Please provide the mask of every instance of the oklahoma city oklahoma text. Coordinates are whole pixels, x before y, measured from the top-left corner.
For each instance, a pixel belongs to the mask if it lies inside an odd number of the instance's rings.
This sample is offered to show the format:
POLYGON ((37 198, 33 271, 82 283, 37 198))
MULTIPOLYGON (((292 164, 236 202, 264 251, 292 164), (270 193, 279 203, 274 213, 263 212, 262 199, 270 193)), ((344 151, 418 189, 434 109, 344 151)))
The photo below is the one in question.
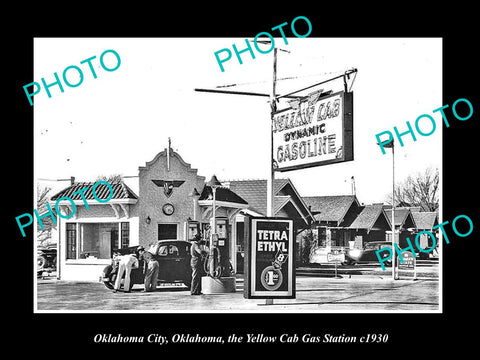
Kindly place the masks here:
MULTIPOLYGON (((326 334, 320 335, 304 334, 300 335, 294 334, 283 334, 279 336, 269 336, 262 334, 246 334, 246 336, 232 334, 227 337, 226 342, 231 343, 273 343, 277 342, 284 343, 354 343, 359 342, 363 343, 370 342, 384 342, 388 341, 388 334, 367 334, 364 336, 350 336, 343 334, 338 335, 326 334)), ((223 336, 202 336, 198 334, 175 334, 170 337, 158 334, 151 334, 144 336, 128 336, 119 334, 115 335, 109 334, 96 334, 92 340, 96 343, 155 343, 160 345, 164 345, 170 343, 217 343, 224 344, 225 340, 223 336)))

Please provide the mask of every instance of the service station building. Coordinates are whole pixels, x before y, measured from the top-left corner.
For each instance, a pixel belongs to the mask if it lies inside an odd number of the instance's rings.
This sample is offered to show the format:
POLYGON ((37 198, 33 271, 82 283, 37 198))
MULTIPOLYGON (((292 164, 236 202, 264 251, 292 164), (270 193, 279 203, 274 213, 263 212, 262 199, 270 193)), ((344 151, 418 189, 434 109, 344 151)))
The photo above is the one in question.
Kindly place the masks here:
MULTIPOLYGON (((76 207, 75 215, 67 219, 57 216, 57 225, 52 232, 52 240, 57 241, 57 278, 62 280, 97 281, 104 267, 110 263, 113 249, 139 245, 147 247, 159 240, 167 239, 192 240, 197 232, 208 233, 213 217, 213 193, 204 176, 198 175, 197 169, 193 169, 177 152, 168 147, 143 166, 139 166, 139 195, 135 194, 124 182, 111 183, 113 194, 108 202, 100 203, 95 200, 90 189, 83 192, 84 200, 77 191, 86 187, 92 188, 93 183, 75 182, 51 197, 51 204, 62 197, 71 197, 76 207)), ((235 272, 243 272, 243 225, 245 216, 266 216, 266 180, 241 180, 224 182, 216 189, 215 214, 218 238, 218 245, 228 256, 235 272)), ((274 184, 275 198, 275 216, 293 218, 299 243, 302 231, 310 227, 313 216, 289 179, 277 179, 274 184)), ((73 210, 68 205, 60 205, 60 211, 66 215, 73 210)), ((103 195, 97 191, 98 198, 108 198, 108 194, 103 195)))

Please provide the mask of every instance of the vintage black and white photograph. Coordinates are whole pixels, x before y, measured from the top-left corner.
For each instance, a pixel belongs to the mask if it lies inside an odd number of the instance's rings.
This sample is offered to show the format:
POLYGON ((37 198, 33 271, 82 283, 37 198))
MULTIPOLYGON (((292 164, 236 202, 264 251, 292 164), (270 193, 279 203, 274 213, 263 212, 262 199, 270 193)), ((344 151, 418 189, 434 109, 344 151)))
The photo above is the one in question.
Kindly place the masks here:
POLYGON ((19 238, 26 233, 34 233, 34 313, 443 313, 443 252, 449 250, 444 231, 448 231, 450 244, 471 233, 472 219, 460 209, 456 218, 443 218, 442 179, 443 134, 456 122, 467 122, 473 112, 473 103, 461 95, 448 105, 443 98, 443 42, 441 37, 315 37, 309 35, 316 23, 303 15, 258 29, 258 36, 201 38, 125 37, 34 37, 34 78, 25 87, 25 106, 34 106, 34 208, 15 215, 19 238))
POLYGON ((5 69, 3 192, 7 232, 3 238, 3 295, 10 318, 5 327, 7 351, 33 350, 37 356, 59 357, 77 353, 79 357, 193 356, 197 357, 266 356, 372 356, 435 357, 454 347, 467 352, 476 345, 475 331, 466 326, 475 319, 478 218, 476 169, 478 108, 474 9, 465 4, 429 5, 425 12, 419 4, 279 3, 183 3, 177 6, 167 3, 61 5, 33 3, 6 13, 5 69))

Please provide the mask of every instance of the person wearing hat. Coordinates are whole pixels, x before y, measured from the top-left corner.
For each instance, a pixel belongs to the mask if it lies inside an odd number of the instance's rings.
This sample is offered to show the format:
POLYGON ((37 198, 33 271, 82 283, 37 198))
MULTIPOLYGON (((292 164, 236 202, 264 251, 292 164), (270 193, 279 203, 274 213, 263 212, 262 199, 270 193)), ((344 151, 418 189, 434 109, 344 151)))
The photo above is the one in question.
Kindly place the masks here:
POLYGON ((150 252, 145 250, 143 246, 140 246, 136 249, 140 256, 140 260, 144 260, 144 285, 145 287, 143 291, 146 292, 151 292, 156 290, 159 270, 159 263, 150 252))
POLYGON ((119 256, 115 258, 116 262, 118 259, 118 272, 113 292, 116 293, 120 288, 122 277, 125 272, 124 288, 124 292, 130 293, 130 281, 131 281, 130 277, 132 268, 139 268, 139 262, 136 254, 126 254, 128 255, 119 256))
POLYGON ((191 284, 191 295, 201 295, 201 281, 203 261, 202 260, 203 256, 206 255, 206 252, 200 248, 200 242, 202 238, 200 234, 196 234, 193 240, 192 245, 190 249, 191 257, 192 279, 191 284))

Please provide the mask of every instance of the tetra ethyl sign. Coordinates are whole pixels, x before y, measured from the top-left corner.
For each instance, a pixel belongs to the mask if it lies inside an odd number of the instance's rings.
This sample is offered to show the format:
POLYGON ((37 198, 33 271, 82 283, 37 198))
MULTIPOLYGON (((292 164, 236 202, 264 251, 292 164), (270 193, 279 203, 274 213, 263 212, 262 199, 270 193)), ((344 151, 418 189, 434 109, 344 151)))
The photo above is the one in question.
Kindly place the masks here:
POLYGON ((246 247, 245 268, 245 276, 244 297, 249 299, 254 298, 264 299, 271 298, 295 298, 295 293, 294 242, 293 219, 277 218, 264 218, 248 217, 245 222, 245 243, 246 247))

